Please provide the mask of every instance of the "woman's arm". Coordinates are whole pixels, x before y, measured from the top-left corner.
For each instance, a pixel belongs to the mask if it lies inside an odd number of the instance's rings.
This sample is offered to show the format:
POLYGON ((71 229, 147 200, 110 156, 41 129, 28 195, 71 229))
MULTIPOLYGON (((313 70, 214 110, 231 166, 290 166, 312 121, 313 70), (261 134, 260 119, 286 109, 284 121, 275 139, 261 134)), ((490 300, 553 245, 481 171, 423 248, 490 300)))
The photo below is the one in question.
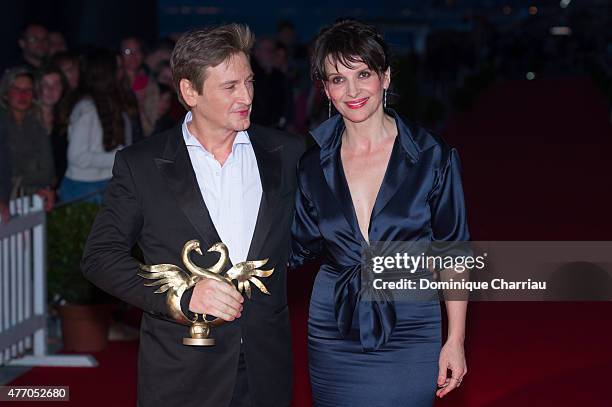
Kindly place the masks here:
MULTIPOLYGON (((460 173, 460 165, 457 151, 451 148, 447 153, 443 164, 439 171, 439 177, 432 193, 430 204, 432 212, 432 225, 434 237, 434 245, 439 246, 437 252, 454 255, 467 255, 469 250, 465 242, 470 240, 466 217, 466 211, 460 173)), ((439 388, 435 394, 439 397, 443 397, 459 385, 467 371, 466 361, 464 352, 465 326, 467 310, 467 297, 460 292, 451 291, 446 293, 445 303, 448 319, 448 332, 446 340, 441 350, 439 360, 439 371, 437 383, 439 388), (451 375, 447 375, 450 369, 451 375)), ((440 274, 442 280, 457 279, 458 274, 454 269, 442 270, 440 274)))
POLYGON ((459 344, 463 344, 465 339, 465 326, 467 310, 467 300, 449 300, 445 301, 448 320, 448 327, 447 340, 459 344))
POLYGON ((318 218, 316 210, 305 187, 300 175, 301 171, 298 169, 296 200, 295 205, 295 213, 291 231, 292 235, 291 254, 290 254, 288 266, 292 268, 296 268, 302 265, 307 261, 316 258, 321 251, 323 240, 318 227, 318 218))
POLYGON ((452 390, 460 385, 463 378, 467 372, 467 366, 464 351, 465 329, 465 325, 467 309, 467 301, 461 300, 448 300, 445 302, 448 319, 448 332, 446 341, 441 350, 439 361, 439 373, 437 383, 440 388, 435 394, 439 397, 443 397, 452 390), (453 373, 448 378, 448 369, 453 373))

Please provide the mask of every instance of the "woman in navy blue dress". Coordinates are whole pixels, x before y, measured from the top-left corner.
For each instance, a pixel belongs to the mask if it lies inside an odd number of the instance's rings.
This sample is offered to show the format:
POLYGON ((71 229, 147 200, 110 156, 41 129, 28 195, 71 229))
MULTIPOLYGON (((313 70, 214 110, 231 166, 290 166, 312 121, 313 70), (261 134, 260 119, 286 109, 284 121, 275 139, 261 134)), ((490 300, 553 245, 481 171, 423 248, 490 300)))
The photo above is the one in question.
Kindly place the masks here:
POLYGON ((394 301, 390 299, 365 300, 371 287, 360 282, 362 246, 378 241, 464 241, 469 240, 457 152, 442 141, 419 127, 408 125, 391 109, 386 109, 386 93, 391 81, 388 47, 374 28, 361 22, 345 20, 323 29, 316 40, 312 60, 313 78, 322 81, 327 97, 339 113, 311 132, 317 144, 303 155, 299 165, 291 263, 295 267, 320 256, 322 264, 315 281, 310 305, 308 338, 310 373, 314 404, 319 407, 431 406, 436 395, 442 397, 460 384, 466 370, 463 344, 465 328, 466 301, 446 301, 449 324, 448 336, 442 345, 439 301, 394 301))

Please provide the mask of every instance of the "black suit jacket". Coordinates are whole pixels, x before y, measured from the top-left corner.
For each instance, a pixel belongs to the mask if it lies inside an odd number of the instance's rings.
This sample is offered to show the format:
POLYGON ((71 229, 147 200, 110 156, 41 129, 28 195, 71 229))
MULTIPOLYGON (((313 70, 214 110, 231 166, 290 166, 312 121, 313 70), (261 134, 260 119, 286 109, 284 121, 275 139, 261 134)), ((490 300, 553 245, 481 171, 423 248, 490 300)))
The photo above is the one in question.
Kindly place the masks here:
POLYGON ((205 267, 214 264, 218 258, 204 250, 220 240, 204 203, 179 126, 129 147, 117 153, 110 183, 103 204, 90 233, 82 263, 84 275, 100 288, 117 297, 144 310, 141 328, 139 359, 138 398, 140 406, 222 407, 229 405, 234 387, 240 349, 240 339, 243 339, 250 393, 254 406, 278 407, 290 405, 292 381, 290 334, 286 296, 286 264, 288 255, 296 185, 296 165, 304 147, 299 137, 252 125, 248 131, 258 164, 263 192, 261 202, 252 202, 260 208, 248 256, 249 260, 269 258, 268 266, 275 267, 275 272, 263 282, 270 292, 270 297, 254 289, 252 299, 245 301, 241 318, 213 329, 216 345, 211 347, 190 347, 182 344, 182 338, 188 336, 188 327, 176 323, 170 318, 165 302, 165 294, 154 294, 154 288, 144 286, 145 280, 137 276, 139 262, 131 256, 131 248, 138 243, 146 264, 170 263, 183 267, 180 252, 185 242, 192 239, 200 239, 205 256, 192 256, 195 263, 205 267))

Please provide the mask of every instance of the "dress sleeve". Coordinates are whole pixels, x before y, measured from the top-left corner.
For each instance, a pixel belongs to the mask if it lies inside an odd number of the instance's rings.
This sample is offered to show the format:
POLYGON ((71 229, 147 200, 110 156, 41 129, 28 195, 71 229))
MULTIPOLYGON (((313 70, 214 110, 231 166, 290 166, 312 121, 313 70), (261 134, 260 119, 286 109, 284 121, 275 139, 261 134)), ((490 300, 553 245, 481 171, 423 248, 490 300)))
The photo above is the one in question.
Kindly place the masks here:
POLYGON ((292 236, 291 253, 289 263, 289 267, 295 268, 301 266, 307 261, 311 260, 317 257, 321 251, 323 241, 318 224, 318 216, 315 208, 308 194, 298 168, 297 186, 295 208, 295 213, 292 228, 292 236))
POLYGON ((429 200, 432 214, 433 241, 468 241, 470 237, 467 224, 466 213, 466 209, 460 172, 461 168, 459 157, 456 149, 451 149, 448 154, 447 160, 440 170, 438 178, 429 200))

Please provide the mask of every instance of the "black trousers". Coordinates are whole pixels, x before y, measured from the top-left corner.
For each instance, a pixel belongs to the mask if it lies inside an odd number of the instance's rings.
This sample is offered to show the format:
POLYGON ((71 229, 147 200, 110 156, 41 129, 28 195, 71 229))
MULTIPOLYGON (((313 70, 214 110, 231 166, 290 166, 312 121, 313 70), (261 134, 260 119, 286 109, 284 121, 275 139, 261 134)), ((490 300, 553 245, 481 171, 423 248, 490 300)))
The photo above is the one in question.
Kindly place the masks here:
POLYGON ((250 398, 247 374, 246 369, 246 364, 243 349, 241 345, 241 350, 240 354, 235 387, 233 395, 232 400, 229 407, 251 407, 252 403, 250 398))

